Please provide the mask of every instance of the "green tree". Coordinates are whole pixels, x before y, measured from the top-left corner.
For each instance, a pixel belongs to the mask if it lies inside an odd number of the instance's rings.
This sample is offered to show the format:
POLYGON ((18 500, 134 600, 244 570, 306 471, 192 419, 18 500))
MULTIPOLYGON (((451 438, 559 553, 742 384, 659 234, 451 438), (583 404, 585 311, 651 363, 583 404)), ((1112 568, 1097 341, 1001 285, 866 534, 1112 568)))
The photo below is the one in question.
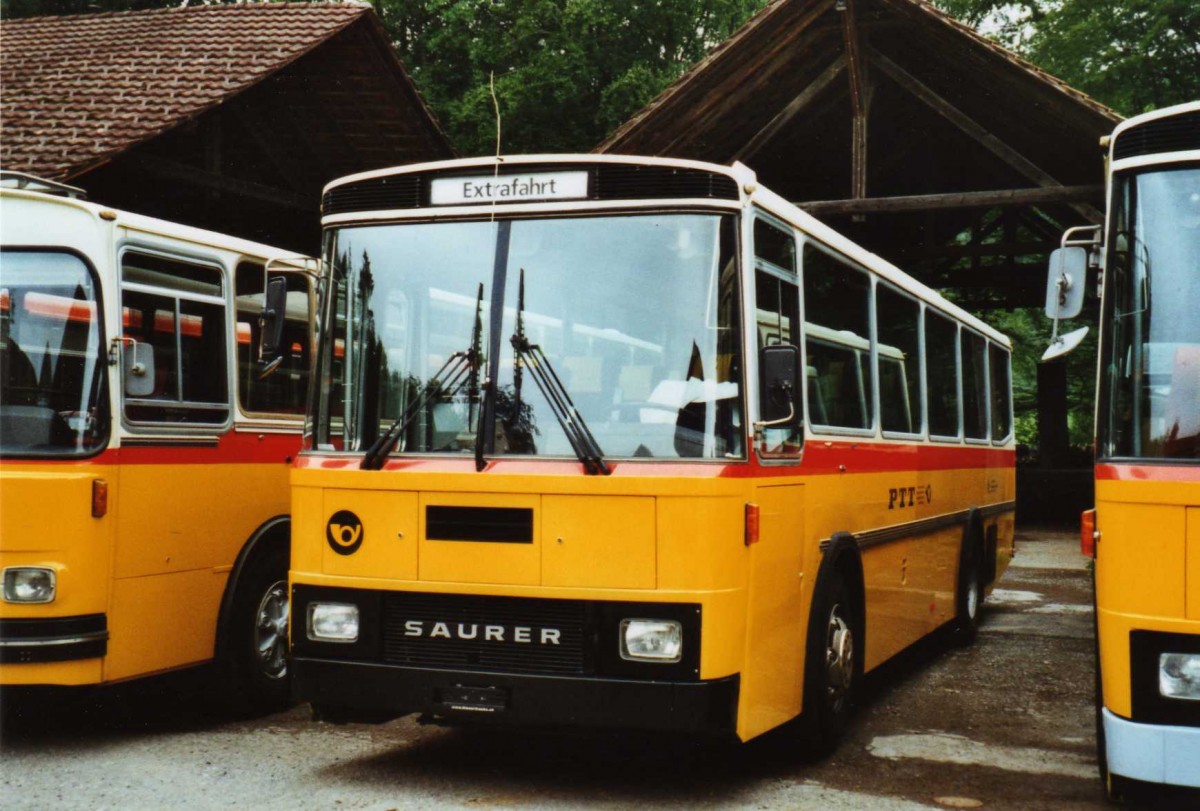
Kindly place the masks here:
POLYGON ((1040 67, 1123 114, 1131 115, 1200 98, 1200 3, 1191 0, 1025 0, 934 0, 937 5, 957 18, 984 31, 1040 67))
POLYGON ((518 0, 377 0, 376 8, 413 75, 459 150, 468 155, 491 154, 497 146, 492 87, 501 113, 501 148, 505 153, 589 150, 767 2, 764 0, 518 0))

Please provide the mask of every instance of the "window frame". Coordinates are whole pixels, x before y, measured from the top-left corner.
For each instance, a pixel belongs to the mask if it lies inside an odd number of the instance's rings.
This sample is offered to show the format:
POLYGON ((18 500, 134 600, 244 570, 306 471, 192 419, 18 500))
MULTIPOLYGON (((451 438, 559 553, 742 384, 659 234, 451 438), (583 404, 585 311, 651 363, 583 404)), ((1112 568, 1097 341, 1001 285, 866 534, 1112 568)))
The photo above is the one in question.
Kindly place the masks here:
POLYGON ((932 423, 928 415, 930 400, 927 375, 923 380, 926 409, 926 435, 928 440, 945 444, 954 443, 960 445, 963 441, 964 427, 962 395, 961 352, 961 342, 960 333, 962 326, 961 322, 950 314, 931 307, 927 303, 923 303, 922 314, 922 368, 928 370, 929 366, 927 357, 928 351, 927 333, 930 320, 926 315, 932 309, 935 316, 944 320, 954 327, 955 385, 957 423, 957 433, 953 435, 935 434, 932 429, 932 423))
POLYGON ((876 273, 809 234, 802 232, 799 255, 799 268, 802 328, 801 336, 802 342, 801 353, 805 379, 803 400, 804 420, 808 432, 815 436, 879 437, 877 354, 877 346, 875 316, 875 286, 878 280, 876 273), (848 269, 865 275, 867 283, 868 323, 868 374, 872 388, 871 396, 867 399, 869 427, 858 428, 814 423, 810 417, 807 374, 808 364, 807 344, 808 340, 807 299, 805 287, 806 262, 804 256, 810 243, 816 249, 848 269))
MULTIPOLYGON (((807 365, 804 344, 804 298, 800 269, 804 235, 795 227, 756 206, 748 219, 749 243, 747 247, 750 261, 743 286, 749 311, 748 334, 753 336, 753 361, 746 357, 747 368, 753 363, 755 384, 753 392, 747 390, 747 400, 753 400, 755 418, 762 416, 759 398, 760 381, 757 308, 759 298, 758 277, 759 270, 782 284, 791 284, 796 294, 798 323, 793 326, 792 331, 800 359, 803 379, 800 383, 801 390, 807 387, 806 373, 807 365), (793 246, 795 267, 790 271, 757 254, 756 232, 760 222, 790 237, 793 246)), ((794 426, 796 449, 786 452, 764 452, 758 440, 758 431, 752 428, 749 444, 753 446, 755 457, 760 463, 768 465, 796 465, 802 460, 807 430, 807 397, 800 391, 799 425, 794 426)), ((744 354, 750 354, 748 346, 744 354)))
POLYGON ((986 336, 959 321, 959 387, 960 433, 965 444, 985 446, 991 444, 992 421, 990 391, 990 360, 988 347, 991 342, 986 336), (966 388, 966 382, 962 375, 963 363, 962 353, 963 343, 969 335, 977 338, 984 344, 982 371, 984 385, 983 389, 984 421, 984 437, 967 437, 966 432, 966 405, 964 395, 966 388))
POLYGON ((988 371, 989 393, 989 415, 991 428, 990 437, 991 444, 995 446, 1003 446, 1008 444, 1013 440, 1015 433, 1015 421, 1013 409, 1012 360, 1012 349, 988 338, 988 371), (993 378, 991 367, 991 353, 993 349, 999 351, 1006 360, 1005 395, 1005 402, 1007 425, 1007 431, 1003 438, 995 438, 994 433, 994 415, 991 408, 995 401, 991 394, 990 388, 993 378))
MULTIPOLYGON (((876 407, 880 434, 884 439, 915 440, 924 440, 927 436, 927 394, 925 386, 925 376, 926 372, 925 353, 924 317, 926 306, 924 301, 905 290, 885 280, 877 280, 873 297, 873 327, 876 338, 873 344, 874 353, 878 356, 879 334, 878 307, 878 292, 881 287, 915 304, 917 309, 916 328, 918 363, 917 395, 920 401, 917 407, 917 420, 918 430, 911 432, 892 431, 884 429, 882 422, 882 393, 880 385, 876 384, 878 402, 876 407)), ((876 360, 876 376, 880 377, 878 369, 878 360, 876 360)))
MULTIPOLYGON (((317 289, 313 279, 305 272, 282 270, 268 271, 269 261, 257 256, 239 256, 235 263, 232 280, 233 317, 231 323, 233 331, 233 377, 234 389, 233 398, 238 416, 250 421, 262 422, 277 421, 289 424, 305 421, 310 405, 312 386, 312 376, 315 370, 317 301, 317 289), (237 345, 237 324, 241 323, 238 317, 236 288, 238 273, 245 266, 250 266, 265 279, 271 276, 298 276, 304 281, 308 298, 307 340, 309 345, 308 381, 304 384, 305 393, 299 412, 263 411, 250 409, 244 405, 242 397, 242 379, 237 345)), ((253 338, 250 347, 252 362, 257 353, 257 346, 253 338)), ((265 289, 259 296, 265 300, 265 289)))
MULTIPOLYGON (((224 314, 222 321, 224 351, 223 355, 226 397, 224 403, 187 403, 196 406, 207 406, 214 410, 224 407, 226 416, 222 422, 175 422, 163 420, 142 420, 130 418, 127 410, 132 399, 134 405, 163 406, 164 402, 127 397, 120 364, 115 371, 121 425, 132 434, 168 434, 212 436, 228 432, 234 424, 238 408, 236 401, 236 380, 233 367, 236 362, 235 334, 230 315, 233 309, 231 277, 227 265, 211 254, 192 254, 167 250, 137 242, 131 242, 120 246, 117 252, 115 265, 118 323, 122 323, 127 291, 166 298, 181 301, 220 306, 224 314), (125 264, 131 255, 210 269, 220 274, 221 296, 213 296, 125 280, 125 264)), ((175 330, 177 362, 182 359, 178 323, 175 330)))
POLYGON ((37 245, 16 244, 3 246, 2 252, 21 253, 59 253, 73 257, 81 262, 93 283, 98 323, 98 347, 100 368, 97 372, 100 390, 97 396, 97 405, 102 411, 100 418, 104 426, 104 440, 84 453, 64 454, 33 452, 7 452, 0 454, 0 459, 48 459, 78 461, 93 458, 101 454, 113 444, 117 434, 112 418, 116 406, 111 369, 106 359, 111 340, 108 327, 108 304, 106 294, 105 279, 93 258, 76 248, 58 244, 37 245))

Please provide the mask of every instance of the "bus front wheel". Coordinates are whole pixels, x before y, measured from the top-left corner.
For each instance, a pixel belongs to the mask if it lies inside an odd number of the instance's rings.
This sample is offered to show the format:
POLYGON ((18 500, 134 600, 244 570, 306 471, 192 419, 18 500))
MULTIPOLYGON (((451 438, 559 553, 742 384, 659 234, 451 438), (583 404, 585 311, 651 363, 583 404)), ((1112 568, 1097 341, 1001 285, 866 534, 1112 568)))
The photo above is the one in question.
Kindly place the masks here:
POLYGON ((289 603, 287 585, 289 559, 287 547, 277 546, 254 554, 239 577, 228 619, 224 668, 230 682, 229 704, 236 714, 262 714, 286 709, 290 702, 290 687, 288 677, 288 639, 289 603))
POLYGON ((825 757, 835 749, 847 725, 862 672, 861 654, 862 630, 858 608, 843 573, 835 572, 829 581, 818 588, 813 604, 806 645, 803 709, 799 726, 802 742, 808 754, 814 757, 825 757))

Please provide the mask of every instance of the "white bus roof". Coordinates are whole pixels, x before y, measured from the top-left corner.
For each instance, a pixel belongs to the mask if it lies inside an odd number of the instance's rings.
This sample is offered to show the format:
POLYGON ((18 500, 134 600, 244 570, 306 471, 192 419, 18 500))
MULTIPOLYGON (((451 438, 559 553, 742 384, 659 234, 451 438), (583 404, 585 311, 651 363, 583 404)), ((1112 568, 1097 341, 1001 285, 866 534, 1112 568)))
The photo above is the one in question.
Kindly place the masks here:
POLYGON ((24 188, 0 185, 0 198, 23 200, 88 214, 97 222, 107 222, 118 228, 170 238, 298 267, 311 258, 295 252, 221 233, 117 209, 84 200, 39 190, 33 184, 24 188))

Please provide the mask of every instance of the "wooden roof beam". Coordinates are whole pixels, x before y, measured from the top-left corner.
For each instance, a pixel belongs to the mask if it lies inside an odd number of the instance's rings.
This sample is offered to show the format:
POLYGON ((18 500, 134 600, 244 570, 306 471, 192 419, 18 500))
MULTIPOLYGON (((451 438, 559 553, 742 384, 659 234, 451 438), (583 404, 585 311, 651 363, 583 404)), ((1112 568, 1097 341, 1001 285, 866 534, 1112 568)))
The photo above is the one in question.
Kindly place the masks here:
POLYGON ((846 58, 844 54, 838 56, 816 79, 808 85, 761 129, 733 156, 733 160, 746 161, 754 155, 800 113, 812 103, 815 98, 835 80, 846 66, 846 58))
MULTIPOLYGON (((862 58, 856 17, 853 0, 837 0, 836 8, 841 15, 844 50, 849 78, 852 113, 851 153, 852 157, 851 176, 851 196, 856 199, 865 199, 867 190, 868 114, 870 99, 870 89, 867 76, 867 67, 862 58)), ((855 215, 856 220, 863 215, 855 215)))
MULTIPOLYGON (((1023 176, 1042 187, 1062 187, 1061 183, 987 130, 884 55, 868 46, 866 51, 872 64, 982 146, 995 155, 1023 176)), ((1074 203, 1071 207, 1091 222, 1103 222, 1103 215, 1091 205, 1074 203)))
POLYGON ((1057 185, 1047 187, 1020 189, 903 196, 857 199, 797 202, 797 206, 815 216, 931 211, 947 209, 982 208, 1052 204, 1074 204, 1103 198, 1103 185, 1066 186, 1057 185))
POLYGON ((139 167, 159 177, 192 185, 203 189, 246 197, 308 212, 316 211, 318 200, 251 181, 237 179, 161 157, 144 154, 137 157, 139 167))

